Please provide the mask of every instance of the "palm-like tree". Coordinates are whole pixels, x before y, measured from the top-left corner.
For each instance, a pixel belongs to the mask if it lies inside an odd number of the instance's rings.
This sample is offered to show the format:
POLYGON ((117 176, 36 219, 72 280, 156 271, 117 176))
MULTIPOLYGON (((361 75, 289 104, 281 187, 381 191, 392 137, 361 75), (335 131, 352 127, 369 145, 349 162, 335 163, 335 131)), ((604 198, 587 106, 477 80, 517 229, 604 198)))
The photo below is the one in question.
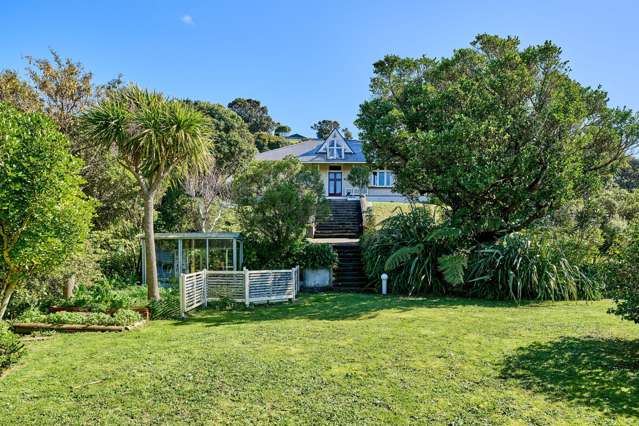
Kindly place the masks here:
POLYGON ((146 281, 149 299, 160 300, 157 273, 153 218, 155 197, 164 182, 169 178, 184 176, 188 172, 201 170, 208 164, 211 145, 209 118, 180 101, 169 99, 157 92, 151 92, 132 85, 114 93, 102 102, 86 111, 82 117, 83 128, 87 136, 99 144, 114 148, 119 162, 137 179, 144 201, 144 226, 146 257, 146 281))

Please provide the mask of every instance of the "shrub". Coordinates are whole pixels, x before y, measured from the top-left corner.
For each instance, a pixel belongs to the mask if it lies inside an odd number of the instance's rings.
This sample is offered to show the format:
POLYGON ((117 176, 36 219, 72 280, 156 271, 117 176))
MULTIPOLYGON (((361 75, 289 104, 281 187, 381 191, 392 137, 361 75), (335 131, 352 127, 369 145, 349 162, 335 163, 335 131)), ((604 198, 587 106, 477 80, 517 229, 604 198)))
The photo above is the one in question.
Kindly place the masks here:
POLYGON ((80 307, 85 308, 91 311, 102 312, 112 309, 128 308, 147 305, 147 296, 145 287, 136 285, 123 286, 118 282, 105 279, 91 286, 79 286, 73 298, 60 300, 58 305, 66 307, 80 307))
POLYGON ((451 254, 447 238, 433 238, 432 234, 438 228, 433 217, 428 210, 419 208, 412 208, 407 212, 399 211, 397 214, 386 219, 378 231, 368 232, 362 237, 361 242, 365 270, 370 280, 378 282, 382 273, 387 272, 389 276, 389 290, 394 293, 414 294, 419 293, 445 293, 448 287, 438 269, 438 260, 440 256, 451 254))
POLYGON ((597 283, 588 277, 568 259, 557 239, 544 234, 530 236, 519 233, 514 233, 502 238, 497 244, 481 246, 472 253, 466 279, 466 283, 472 296, 493 299, 513 299, 560 300, 595 299, 600 297, 600 289, 597 283))
POLYGON ((238 205, 237 214, 242 232, 251 243, 246 250, 246 263, 251 267, 263 267, 278 266, 272 264, 285 261, 293 254, 291 250, 303 242, 309 221, 314 217, 320 217, 327 213, 327 204, 323 197, 323 186, 318 170, 306 167, 296 158, 287 158, 283 161, 271 162, 254 162, 246 172, 236 178, 233 183, 234 197, 238 205))
POLYGON ((24 346, 20 338, 9 330, 9 326, 6 322, 0 321, 0 373, 18 360, 22 355, 24 351, 24 346))
POLYGON ((338 263, 338 256, 330 244, 322 244, 306 243, 303 247, 298 255, 296 256, 299 266, 310 269, 316 269, 323 268, 332 269, 336 267, 338 263))
POLYGON ((100 312, 93 312, 89 313, 81 312, 58 312, 47 314, 32 310, 25 312, 22 316, 18 318, 18 322, 33 323, 60 324, 75 324, 90 325, 113 326, 128 326, 142 319, 139 313, 129 310, 124 309, 117 312, 113 316, 100 312))
POLYGON ((632 321, 639 324, 639 220, 635 220, 629 228, 629 231, 623 244, 619 249, 619 256, 617 262, 611 266, 612 273, 616 276, 616 284, 612 291, 616 306, 610 312, 620 316, 624 319, 632 321))

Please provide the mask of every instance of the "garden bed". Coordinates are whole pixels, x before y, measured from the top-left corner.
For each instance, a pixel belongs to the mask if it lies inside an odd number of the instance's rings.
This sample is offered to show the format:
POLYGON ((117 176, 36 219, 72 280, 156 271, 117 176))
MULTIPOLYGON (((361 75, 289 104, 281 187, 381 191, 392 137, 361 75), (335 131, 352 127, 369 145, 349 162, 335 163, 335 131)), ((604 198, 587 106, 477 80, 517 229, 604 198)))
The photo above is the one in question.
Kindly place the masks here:
MULTIPOLYGON (((138 313, 146 320, 150 320, 151 316, 150 308, 146 307, 132 307, 130 308, 115 308, 109 309, 105 311, 107 314, 111 315, 117 312, 122 309, 128 309, 138 313)), ((88 308, 77 306, 71 306, 67 307, 63 306, 52 306, 47 310, 51 313, 60 312, 93 312, 88 308)))
POLYGON ((38 331, 53 331, 70 333, 79 332, 120 332, 129 331, 141 327, 147 321, 141 320, 130 325, 123 326, 111 325, 113 326, 81 324, 60 324, 38 323, 15 323, 12 325, 12 329, 15 333, 22 334, 29 334, 38 331))

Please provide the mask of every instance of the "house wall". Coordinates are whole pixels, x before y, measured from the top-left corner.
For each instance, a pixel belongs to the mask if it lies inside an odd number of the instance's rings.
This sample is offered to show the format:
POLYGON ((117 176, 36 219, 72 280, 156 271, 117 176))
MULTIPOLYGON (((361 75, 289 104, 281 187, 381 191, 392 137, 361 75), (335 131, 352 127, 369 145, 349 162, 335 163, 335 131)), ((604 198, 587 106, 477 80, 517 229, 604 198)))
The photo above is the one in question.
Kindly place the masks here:
MULTIPOLYGON (((407 201, 405 197, 400 194, 393 191, 392 188, 388 188, 370 187, 367 192, 367 198, 372 201, 393 201, 402 202, 407 201)), ((343 177, 343 195, 353 194, 352 190, 352 186, 347 179, 348 175, 354 166, 359 164, 333 164, 341 166, 343 177)), ((325 195, 328 196, 328 177, 329 167, 331 164, 315 164, 306 166, 313 167, 319 170, 324 187, 325 195)))

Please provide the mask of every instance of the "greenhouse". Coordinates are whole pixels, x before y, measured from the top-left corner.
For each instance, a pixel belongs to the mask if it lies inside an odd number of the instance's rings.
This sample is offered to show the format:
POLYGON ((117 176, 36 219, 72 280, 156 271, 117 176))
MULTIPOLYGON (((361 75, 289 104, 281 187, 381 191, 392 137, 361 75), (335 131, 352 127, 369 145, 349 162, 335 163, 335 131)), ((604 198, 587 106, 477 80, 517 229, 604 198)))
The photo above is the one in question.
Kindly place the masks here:
MULTIPOLYGON (((243 260, 243 241, 240 233, 224 232, 209 232, 205 233, 155 233, 156 257, 159 282, 164 285, 177 281, 180 273, 190 273, 206 269, 214 271, 234 271, 241 267, 243 260)), ((142 282, 146 281, 146 254, 144 237, 141 237, 142 271, 142 282)))

